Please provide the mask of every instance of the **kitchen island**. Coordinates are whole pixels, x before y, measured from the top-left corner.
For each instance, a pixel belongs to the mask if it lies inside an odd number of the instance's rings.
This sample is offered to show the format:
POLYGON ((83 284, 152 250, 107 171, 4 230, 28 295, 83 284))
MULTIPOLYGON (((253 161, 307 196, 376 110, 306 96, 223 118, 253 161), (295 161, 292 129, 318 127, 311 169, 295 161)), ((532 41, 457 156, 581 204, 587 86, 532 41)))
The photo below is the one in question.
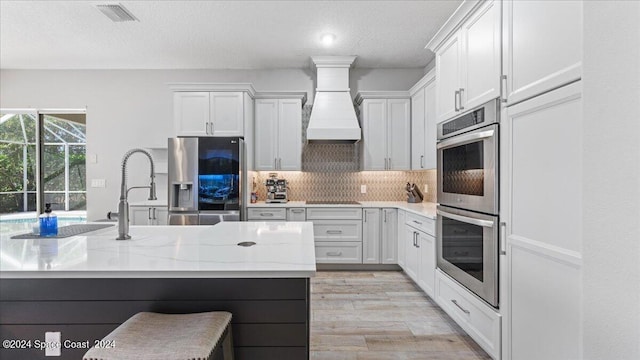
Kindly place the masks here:
MULTIPOLYGON (((309 355, 309 278, 316 274, 312 223, 299 222, 227 222, 212 226, 134 226, 130 228, 131 240, 116 241, 116 226, 69 238, 20 240, 10 239, 11 233, 2 232, 0 247, 0 339, 5 340, 31 340, 33 346, 24 350, 0 348, 0 358, 17 359, 45 359, 45 351, 33 347, 35 340, 44 341, 45 332, 61 332, 61 341, 70 340, 75 344, 93 344, 137 312, 186 313, 223 310, 233 313, 232 326, 236 359, 307 359, 309 355), (244 242, 256 242, 251 246, 238 246, 244 242)), ((61 347, 62 359, 79 359, 86 350, 61 347)))

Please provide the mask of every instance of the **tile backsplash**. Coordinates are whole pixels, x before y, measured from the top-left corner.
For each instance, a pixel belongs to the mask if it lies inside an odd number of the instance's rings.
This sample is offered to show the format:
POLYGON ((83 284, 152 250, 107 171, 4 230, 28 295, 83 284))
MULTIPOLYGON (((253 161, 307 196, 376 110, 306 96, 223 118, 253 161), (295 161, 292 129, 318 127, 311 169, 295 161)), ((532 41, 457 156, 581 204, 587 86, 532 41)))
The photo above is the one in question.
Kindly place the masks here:
POLYGON ((277 173, 279 178, 287 179, 289 189, 288 194, 291 201, 321 200, 330 201, 407 201, 405 186, 407 182, 414 183, 418 186, 425 196, 425 201, 436 202, 436 170, 416 171, 358 171, 360 167, 359 149, 360 143, 354 144, 306 144, 306 129, 309 122, 312 106, 308 104, 302 108, 302 172, 294 171, 252 172, 255 181, 259 200, 266 200, 266 190, 264 183, 271 173, 277 173), (361 194, 361 185, 366 185, 366 194, 361 194), (428 188, 428 192, 424 191, 425 183, 428 188))
MULTIPOLYGON (((404 189, 407 182, 414 183, 424 192, 425 185, 429 188, 425 195, 425 201, 436 202, 436 170, 418 171, 382 171, 338 172, 334 171, 323 172, 297 172, 275 171, 279 177, 288 180, 289 191, 288 193, 290 201, 322 200, 357 201, 406 201, 407 197, 404 189), (366 194, 360 193, 361 185, 366 185, 366 194)), ((266 200, 266 190, 264 182, 272 172, 253 172, 257 186, 258 200, 266 200)), ((331 168, 331 161, 324 165, 331 168)))

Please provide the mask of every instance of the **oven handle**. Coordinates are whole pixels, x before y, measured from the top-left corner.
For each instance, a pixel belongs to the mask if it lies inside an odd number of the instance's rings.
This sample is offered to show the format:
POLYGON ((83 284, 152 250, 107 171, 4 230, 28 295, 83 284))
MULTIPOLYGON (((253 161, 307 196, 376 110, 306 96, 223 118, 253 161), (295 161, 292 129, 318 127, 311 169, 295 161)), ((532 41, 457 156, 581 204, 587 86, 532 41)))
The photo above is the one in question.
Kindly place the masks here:
POLYGON ((453 214, 439 210, 437 210, 437 214, 462 222, 480 226, 485 227, 492 228, 495 222, 493 221, 477 219, 465 216, 453 214))
POLYGON ((463 143, 474 140, 482 139, 487 138, 494 136, 495 131, 492 128, 491 130, 481 131, 481 132, 459 135, 454 137, 450 139, 440 141, 437 145, 437 149, 440 149, 444 147, 448 147, 452 145, 463 143))

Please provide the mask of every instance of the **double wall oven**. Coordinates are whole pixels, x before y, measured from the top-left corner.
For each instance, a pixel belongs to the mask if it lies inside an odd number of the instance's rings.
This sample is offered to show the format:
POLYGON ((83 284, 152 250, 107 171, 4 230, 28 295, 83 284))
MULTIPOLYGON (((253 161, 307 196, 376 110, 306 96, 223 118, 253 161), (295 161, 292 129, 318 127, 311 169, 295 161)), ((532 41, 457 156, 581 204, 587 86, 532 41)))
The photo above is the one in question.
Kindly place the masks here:
POLYGON ((437 267, 494 307, 498 307, 499 218, 498 220, 499 202, 498 166, 499 162, 499 104, 496 99, 462 115, 438 125, 437 163, 438 173, 438 201, 436 230, 437 246, 437 267))

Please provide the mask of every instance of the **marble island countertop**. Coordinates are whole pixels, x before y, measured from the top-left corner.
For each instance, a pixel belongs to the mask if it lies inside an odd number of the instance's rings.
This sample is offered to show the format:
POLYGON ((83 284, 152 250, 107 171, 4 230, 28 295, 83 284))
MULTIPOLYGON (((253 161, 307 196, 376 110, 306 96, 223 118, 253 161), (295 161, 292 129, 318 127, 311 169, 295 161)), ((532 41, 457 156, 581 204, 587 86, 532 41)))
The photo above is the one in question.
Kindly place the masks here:
POLYGON ((281 278, 312 277, 316 272, 313 227, 311 222, 226 222, 211 226, 130 226, 131 240, 116 241, 117 226, 67 238, 43 238, 26 240, 10 239, 12 235, 24 232, 23 228, 4 232, 0 238, 0 278, 281 278), (243 247, 236 244, 251 240, 257 244, 249 247, 243 247))
POLYGON ((290 201, 286 203, 265 203, 263 200, 256 203, 248 204, 248 208, 255 207, 272 207, 276 208, 309 207, 339 207, 386 208, 395 208, 403 210, 432 219, 436 220, 436 203, 427 202, 417 203, 409 203, 405 201, 357 201, 361 204, 308 204, 304 201, 290 201))

